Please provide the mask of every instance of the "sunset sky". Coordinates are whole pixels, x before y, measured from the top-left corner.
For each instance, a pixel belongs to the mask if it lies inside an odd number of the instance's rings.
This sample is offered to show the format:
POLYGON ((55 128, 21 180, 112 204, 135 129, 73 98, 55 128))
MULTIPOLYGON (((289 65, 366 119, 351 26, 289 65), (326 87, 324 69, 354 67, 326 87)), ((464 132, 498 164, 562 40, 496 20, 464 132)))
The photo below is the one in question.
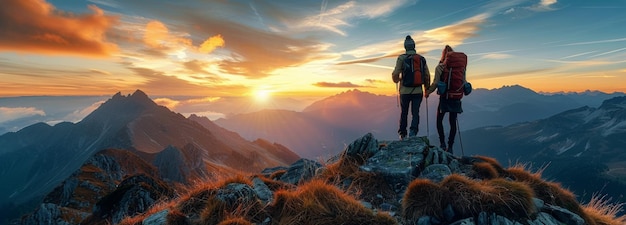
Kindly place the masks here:
POLYGON ((0 12, 0 97, 36 95, 111 95, 119 91, 127 93, 139 89, 153 96, 204 96, 208 98, 220 96, 326 96, 354 88, 378 94, 392 95, 396 91, 390 75, 397 56, 403 52, 403 38, 410 33, 416 41, 418 52, 425 56, 433 73, 443 45, 449 44, 458 51, 466 52, 469 58, 468 79, 477 88, 498 88, 504 85, 519 84, 539 92, 599 90, 605 92, 626 91, 626 0, 599 1, 577 0, 517 0, 469 1, 463 0, 423 1, 407 0, 327 1, 167 0, 88 0, 3 0, 0 12))

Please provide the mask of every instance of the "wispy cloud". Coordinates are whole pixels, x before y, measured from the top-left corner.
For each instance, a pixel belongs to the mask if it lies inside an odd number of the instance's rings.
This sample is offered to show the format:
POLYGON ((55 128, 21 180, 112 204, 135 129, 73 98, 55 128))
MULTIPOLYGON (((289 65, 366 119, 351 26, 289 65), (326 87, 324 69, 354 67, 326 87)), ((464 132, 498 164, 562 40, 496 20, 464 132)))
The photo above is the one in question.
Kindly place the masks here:
POLYGON ((350 1, 337 5, 329 7, 329 1, 321 1, 320 11, 319 14, 307 16, 304 19, 286 24, 293 29, 304 30, 309 30, 313 29, 329 31, 343 36, 347 36, 347 33, 341 28, 352 26, 351 21, 355 19, 364 18, 369 18, 367 19, 382 17, 392 12, 398 8, 410 3, 405 0, 391 0, 387 1, 350 1))
POLYGON ((72 13, 66 13, 57 9, 52 5, 44 0, 4 0, 0 12, 0 21, 4 21, 0 30, 0 51, 8 51, 60 55, 77 55, 93 57, 106 57, 118 52, 118 46, 106 40, 106 32, 119 21, 116 17, 105 15, 101 9, 94 5, 89 5, 90 14, 76 15, 72 13))
POLYGON ((437 40, 450 45, 458 45, 462 43, 466 39, 473 37, 475 37, 480 29, 480 25, 484 24, 488 18, 489 14, 480 14, 450 25, 445 26, 441 27, 431 30, 425 32, 424 37, 432 39, 437 40))
POLYGON ((529 8, 530 9, 534 11, 549 11, 554 10, 553 5, 557 4, 557 0, 540 0, 540 1, 538 4, 534 5, 529 8))
MULTIPOLYGON (((475 37, 480 30, 480 26, 485 23, 488 18, 489 14, 480 14, 455 23, 425 31, 420 31, 416 32, 411 35, 415 41, 419 53, 424 53, 433 50, 438 49, 447 44, 454 46, 462 44, 467 38, 475 37)), ((364 46, 344 52, 341 54, 357 57, 357 59, 341 61, 336 64, 341 65, 365 63, 371 63, 384 58, 397 57, 397 55, 404 53, 404 49, 402 49, 402 44, 403 40, 397 39, 364 46), (397 46, 397 48, 390 49, 389 46, 397 46)))
POLYGON ((171 110, 173 110, 177 107, 176 106, 180 104, 180 101, 171 99, 172 98, 157 98, 153 100, 155 101, 154 102, 158 104, 166 107, 171 110))
POLYGON ((62 119, 60 120, 63 121, 78 122, 94 111, 102 105, 105 101, 104 100, 102 101, 98 101, 94 103, 89 106, 79 110, 75 110, 75 111, 69 114, 62 119))
POLYGON ((573 58, 586 55, 591 54, 596 52, 598 51, 588 51, 590 52, 585 52, 571 55, 560 58, 561 60, 571 58, 573 58))
POLYGON ((350 82, 339 82, 335 83, 331 82, 319 82, 312 85, 319 87, 323 87, 342 88, 349 88, 360 87, 364 87, 366 86, 354 84, 350 82))
POLYGON ((592 57, 592 58, 605 55, 614 53, 626 50, 626 48, 622 48, 618 49, 602 53, 590 56, 592 57))
POLYGON ((562 46, 569 46, 584 45, 599 44, 606 43, 619 42, 626 41, 626 38, 619 38, 615 39, 610 39, 593 41, 579 42, 572 43, 561 45, 562 46))
POLYGON ((495 53, 491 53, 489 54, 484 55, 480 58, 485 59, 504 59, 513 57, 514 56, 509 54, 495 53))
POLYGON ((0 107, 0 123, 10 121, 21 118, 37 115, 44 116, 46 115, 44 111, 33 107, 0 107))
POLYGON ((555 60, 548 59, 544 61, 550 62, 564 64, 572 66, 586 67, 593 66, 600 66, 618 64, 622 63, 626 63, 626 60, 615 61, 597 60, 585 60, 575 61, 555 60))

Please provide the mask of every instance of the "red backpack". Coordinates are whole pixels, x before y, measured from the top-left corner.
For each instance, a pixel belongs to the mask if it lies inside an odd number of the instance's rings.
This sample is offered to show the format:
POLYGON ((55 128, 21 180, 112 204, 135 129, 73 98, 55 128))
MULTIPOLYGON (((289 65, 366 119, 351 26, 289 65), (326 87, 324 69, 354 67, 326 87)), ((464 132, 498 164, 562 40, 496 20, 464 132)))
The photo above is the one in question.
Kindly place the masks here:
POLYGON ((461 99, 463 96, 468 94, 465 89, 465 86, 470 84, 466 82, 466 77, 467 55, 462 52, 447 52, 446 59, 443 63, 444 68, 441 79, 446 83, 446 89, 445 93, 447 99, 461 99))

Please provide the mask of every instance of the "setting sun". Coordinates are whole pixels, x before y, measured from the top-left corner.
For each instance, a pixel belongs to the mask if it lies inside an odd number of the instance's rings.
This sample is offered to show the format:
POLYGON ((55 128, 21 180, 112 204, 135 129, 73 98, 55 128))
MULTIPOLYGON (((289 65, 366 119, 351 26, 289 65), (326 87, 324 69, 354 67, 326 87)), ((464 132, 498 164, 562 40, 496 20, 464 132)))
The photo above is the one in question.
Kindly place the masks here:
POLYGON ((254 98, 258 101, 260 102, 264 102, 268 100, 271 96, 271 91, 264 89, 259 89, 261 90, 256 90, 254 94, 254 98))

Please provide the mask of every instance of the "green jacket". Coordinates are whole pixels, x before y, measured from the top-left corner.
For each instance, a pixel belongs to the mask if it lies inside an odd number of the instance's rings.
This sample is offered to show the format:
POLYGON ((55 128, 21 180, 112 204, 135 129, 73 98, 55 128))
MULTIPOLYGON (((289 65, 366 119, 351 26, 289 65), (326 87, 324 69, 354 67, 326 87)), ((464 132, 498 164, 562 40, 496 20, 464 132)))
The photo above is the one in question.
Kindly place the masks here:
MULTIPOLYGON (((402 73, 404 63, 403 63, 406 58, 408 54, 417 54, 415 50, 408 50, 407 49, 406 54, 400 55, 398 56, 395 67, 392 73, 392 78, 393 82, 398 84, 401 80, 400 74, 402 73)), ((400 94, 422 94, 423 90, 422 86, 418 87, 406 87, 400 84, 399 91, 400 94)), ((430 77, 430 73, 427 64, 424 65, 424 73, 430 77)), ((431 88, 430 87, 430 81, 426 81, 424 85, 423 86, 427 89, 431 88)))

